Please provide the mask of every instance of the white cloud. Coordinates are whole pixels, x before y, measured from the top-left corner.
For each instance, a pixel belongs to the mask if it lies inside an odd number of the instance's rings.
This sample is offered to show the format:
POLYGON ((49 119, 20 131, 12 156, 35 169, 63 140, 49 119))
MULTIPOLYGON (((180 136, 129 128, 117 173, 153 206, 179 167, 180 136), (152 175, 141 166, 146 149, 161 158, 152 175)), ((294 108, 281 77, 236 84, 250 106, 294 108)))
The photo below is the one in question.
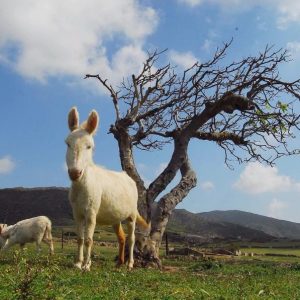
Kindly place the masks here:
POLYGON ((288 48, 291 52, 298 53, 300 52, 300 42, 296 41, 292 41, 294 42, 288 42, 287 45, 287 50, 288 48))
POLYGON ((287 27, 288 23, 293 22, 299 22, 300 20, 300 3, 299 1, 291 0, 287 0, 283 1, 275 1, 279 4, 277 4, 277 8, 279 12, 280 15, 278 19, 278 26, 283 29, 287 27))
POLYGON ((213 30, 209 30, 207 33, 207 37, 204 41, 201 47, 201 49, 208 53, 213 50, 216 50, 218 46, 218 43, 216 42, 216 38, 220 38, 220 37, 217 32, 213 30))
POLYGON ((0 159, 0 174, 7 174, 11 172, 15 169, 15 163, 11 157, 9 156, 4 156, 4 157, 0 159))
POLYGON ((206 190, 210 190, 214 189, 214 185, 213 182, 209 181, 203 181, 205 182, 201 182, 200 185, 201 189, 206 190))
POLYGON ((186 52, 181 52, 181 53, 174 50, 171 50, 169 54, 169 57, 171 61, 179 67, 185 70, 191 67, 198 61, 199 61, 190 51, 186 52))
POLYGON ((186 4, 192 7, 202 4, 204 1, 205 0, 178 0, 178 2, 186 4))
POLYGON ((265 166, 257 162, 254 162, 247 165, 241 174, 238 180, 234 183, 234 187, 244 192, 252 194, 258 194, 262 193, 271 192, 284 191, 292 189, 297 189, 300 183, 297 183, 288 176, 280 175, 277 168, 269 166, 265 166))
POLYGON ((117 0, 107 1, 91 0, 87 2, 78 0, 53 0, 48 2, 32 0, 25 0, 21 1, 11 0, 2 3, 0 13, 0 62, 8 64, 23 76, 32 78, 42 81, 46 81, 48 76, 74 76, 81 78, 87 73, 99 73, 104 77, 117 81, 135 70, 146 57, 142 48, 145 39, 154 31, 158 22, 158 18, 154 9, 144 6, 137 0, 117 0), (111 58, 106 54, 112 53, 111 58))
POLYGON ((256 17, 257 24, 257 28, 262 31, 266 31, 268 27, 267 24, 266 20, 262 18, 259 16, 256 17))
POLYGON ((187 5, 193 7, 200 5, 216 5, 228 12, 233 13, 252 9, 256 7, 266 8, 268 10, 274 10, 277 17, 277 24, 279 29, 285 29, 289 23, 294 22, 300 22, 300 1, 290 0, 283 1, 279 0, 217 0, 176 0, 179 2, 187 5))
POLYGON ((269 203, 268 208, 268 216, 275 218, 283 218, 284 215, 283 212, 288 206, 287 204, 282 201, 279 200, 275 198, 269 203))
POLYGON ((289 51, 293 58, 294 59, 299 59, 300 55, 300 42, 296 41, 292 41, 294 42, 288 42, 286 46, 286 47, 289 51))
MULTIPOLYGON (((199 5, 206 4, 217 5, 224 9, 229 9, 233 10, 240 9, 251 8, 263 2, 263 1, 255 0, 208 0, 178 0, 179 3, 182 3, 187 5, 191 7, 194 7, 199 5)), ((265 2, 269 2, 273 0, 265 0, 265 2)), ((275 2, 278 0, 274 0, 275 2)))
POLYGON ((203 45, 202 44, 202 49, 206 51, 207 52, 209 52, 212 46, 213 42, 213 41, 209 39, 205 39, 203 45))

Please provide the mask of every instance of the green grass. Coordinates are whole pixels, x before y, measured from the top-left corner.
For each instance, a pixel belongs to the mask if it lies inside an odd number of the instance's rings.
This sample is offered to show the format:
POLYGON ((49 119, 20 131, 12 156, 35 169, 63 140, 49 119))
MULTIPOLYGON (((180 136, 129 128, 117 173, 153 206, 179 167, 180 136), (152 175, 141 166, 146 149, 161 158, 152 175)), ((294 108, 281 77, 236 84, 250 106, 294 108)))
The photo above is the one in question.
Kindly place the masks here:
POLYGON ((139 268, 129 271, 125 268, 116 269, 113 260, 117 252, 117 248, 109 248, 95 245, 93 263, 91 272, 84 273, 73 268, 73 260, 77 245, 71 243, 67 244, 62 251, 58 242, 56 248, 56 254, 52 257, 48 257, 45 246, 42 253, 37 256, 31 244, 23 254, 15 248, 0 256, 0 299, 152 299, 289 299, 300 299, 300 258, 296 258, 292 261, 288 261, 285 257, 279 257, 277 261, 266 260, 264 256, 250 257, 207 259, 196 260, 192 258, 183 258, 179 259, 163 258, 163 262, 166 269, 162 271, 154 269, 143 269, 139 268))
POLYGON ((298 256, 300 257, 300 249, 294 249, 276 248, 243 248, 241 249, 243 252, 252 253, 250 252, 255 253, 262 255, 267 254, 289 255, 293 255, 298 256))

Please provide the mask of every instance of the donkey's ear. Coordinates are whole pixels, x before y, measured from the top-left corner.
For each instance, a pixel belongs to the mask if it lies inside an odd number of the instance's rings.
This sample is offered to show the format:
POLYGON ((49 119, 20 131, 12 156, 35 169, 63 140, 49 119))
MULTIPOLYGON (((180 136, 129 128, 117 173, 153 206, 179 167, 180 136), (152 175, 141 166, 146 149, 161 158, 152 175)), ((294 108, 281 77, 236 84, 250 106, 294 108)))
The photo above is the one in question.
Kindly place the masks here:
POLYGON ((68 124, 70 131, 73 131, 79 127, 79 114, 76 107, 72 107, 68 115, 68 124))
POLYGON ((94 135, 96 131, 98 126, 99 121, 99 117, 97 112, 98 111, 92 110, 87 120, 86 124, 86 128, 85 128, 88 133, 94 135))

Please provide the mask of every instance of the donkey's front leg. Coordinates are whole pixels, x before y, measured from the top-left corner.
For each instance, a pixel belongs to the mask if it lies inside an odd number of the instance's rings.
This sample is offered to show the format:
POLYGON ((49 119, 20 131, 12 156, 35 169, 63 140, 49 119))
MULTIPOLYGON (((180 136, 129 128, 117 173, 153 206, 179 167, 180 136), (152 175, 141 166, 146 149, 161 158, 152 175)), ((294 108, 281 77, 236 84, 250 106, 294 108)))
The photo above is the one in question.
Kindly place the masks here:
POLYGON ((7 251, 13 244, 14 246, 14 241, 12 239, 8 238, 8 240, 7 238, 3 247, 2 246, 2 251, 7 251))
POLYGON ((96 216, 95 214, 91 214, 86 217, 85 240, 85 255, 84 262, 82 268, 84 271, 88 271, 90 270, 91 262, 91 251, 93 243, 93 237, 96 224, 96 216))
POLYGON ((83 258, 83 252, 84 234, 84 228, 85 222, 83 218, 82 219, 78 219, 76 220, 77 226, 77 242, 78 246, 77 255, 76 262, 75 260, 74 266, 80 269, 82 268, 83 258))
POLYGON ((129 253, 128 268, 130 271, 133 267, 134 261, 133 255, 135 240, 135 225, 136 219, 130 218, 128 220, 128 225, 127 223, 128 229, 128 235, 129 253))

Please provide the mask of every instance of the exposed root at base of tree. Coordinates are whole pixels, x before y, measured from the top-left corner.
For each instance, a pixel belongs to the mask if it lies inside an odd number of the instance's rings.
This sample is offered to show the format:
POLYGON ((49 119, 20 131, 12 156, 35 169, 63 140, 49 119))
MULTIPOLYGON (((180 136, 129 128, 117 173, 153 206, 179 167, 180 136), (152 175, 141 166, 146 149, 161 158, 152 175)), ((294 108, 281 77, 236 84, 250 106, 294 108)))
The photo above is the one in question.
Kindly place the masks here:
MULTIPOLYGON (((145 248, 142 251, 135 246, 134 249, 134 267, 151 268, 158 268, 159 270, 163 270, 163 268, 161 260, 157 256, 151 249, 145 248)), ((126 242, 125 251, 125 263, 127 263, 129 256, 129 249, 127 244, 126 242)), ((118 256, 116 256, 115 259, 116 263, 118 260, 118 256)))

